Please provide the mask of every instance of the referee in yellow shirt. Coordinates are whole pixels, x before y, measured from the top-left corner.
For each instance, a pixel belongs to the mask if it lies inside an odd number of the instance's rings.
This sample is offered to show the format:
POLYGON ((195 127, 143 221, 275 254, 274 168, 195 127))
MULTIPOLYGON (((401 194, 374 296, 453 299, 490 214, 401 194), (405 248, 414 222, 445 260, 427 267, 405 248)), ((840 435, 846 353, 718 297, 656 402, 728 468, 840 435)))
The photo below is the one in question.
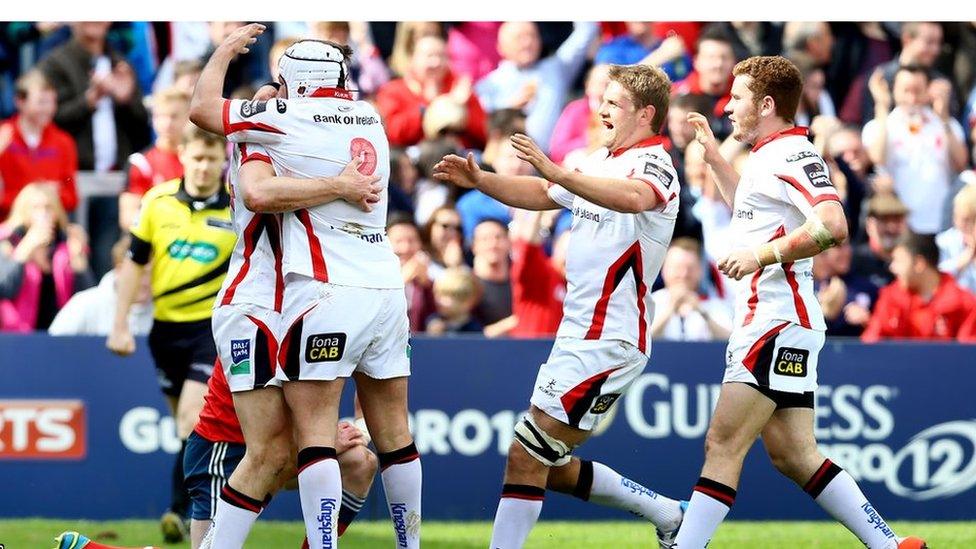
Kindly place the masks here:
MULTIPOLYGON (((224 139, 189 124, 184 132, 178 151, 185 177, 155 186, 144 196, 138 218, 131 230, 132 243, 118 280, 118 299, 113 330, 107 340, 107 347, 116 354, 126 357, 135 351, 135 343, 127 322, 129 310, 146 268, 151 264, 151 281, 154 309, 154 321, 148 340, 161 388, 176 419, 177 431, 183 445, 197 422, 216 357, 216 351, 211 332, 211 318, 213 302, 226 274, 236 239, 231 220, 230 197, 220 177, 227 157, 224 139)), ((180 541, 186 535, 185 518, 189 501, 183 488, 183 452, 181 448, 173 470, 173 498, 170 509, 163 515, 161 524, 166 541, 180 541)))

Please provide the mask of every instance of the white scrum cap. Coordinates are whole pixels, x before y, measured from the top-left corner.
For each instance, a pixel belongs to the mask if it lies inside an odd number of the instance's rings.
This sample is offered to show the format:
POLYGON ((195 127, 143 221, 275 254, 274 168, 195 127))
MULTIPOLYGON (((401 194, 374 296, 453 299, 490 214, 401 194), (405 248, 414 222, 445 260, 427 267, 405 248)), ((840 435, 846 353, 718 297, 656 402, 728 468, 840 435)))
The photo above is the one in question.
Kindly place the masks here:
POLYGON ((279 74, 284 80, 288 87, 289 96, 298 97, 309 96, 316 88, 326 88, 345 87, 348 72, 344 62, 344 54, 339 48, 326 42, 317 40, 301 40, 288 48, 278 61, 279 74))

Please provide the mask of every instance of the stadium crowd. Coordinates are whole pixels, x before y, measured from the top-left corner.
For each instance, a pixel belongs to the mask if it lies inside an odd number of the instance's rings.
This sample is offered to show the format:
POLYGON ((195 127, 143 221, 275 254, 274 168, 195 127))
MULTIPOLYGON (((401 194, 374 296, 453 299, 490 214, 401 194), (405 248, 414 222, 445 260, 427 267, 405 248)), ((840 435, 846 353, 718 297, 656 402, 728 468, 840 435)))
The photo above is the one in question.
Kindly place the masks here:
MULTIPOLYGON (((544 337, 554 335, 560 321, 570 212, 516 212, 484 194, 455 187, 432 178, 433 166, 447 154, 473 152, 484 168, 508 175, 532 174, 532 167, 519 159, 508 137, 521 131, 530 135, 554 160, 570 168, 597 147, 598 108, 611 64, 649 63, 662 68, 675 83, 664 134, 681 182, 679 221, 655 292, 654 337, 683 340, 727 339, 731 327, 731 297, 716 264, 728 247, 727 230, 732 214, 718 194, 685 115, 703 112, 720 140, 732 131, 723 110, 730 97, 732 65, 747 56, 781 54, 796 63, 805 78, 799 117, 828 166, 850 222, 850 242, 816 257, 813 274, 831 335, 859 337, 866 341, 899 338, 976 341, 976 64, 976 23, 885 23, 763 22, 675 23, 319 22, 272 23, 250 51, 230 64, 224 96, 250 98, 275 70, 269 61, 300 37, 347 42, 355 51, 352 73, 360 96, 377 104, 392 148, 388 237, 402 265, 412 331, 432 334, 481 333, 488 337, 544 337)), ((115 306, 113 269, 124 255, 128 230, 138 217, 141 196, 152 187, 183 175, 177 151, 197 76, 212 51, 239 22, 0 23, 0 251, 0 331, 107 334, 115 306), (80 173, 101 177, 114 173, 126 181, 118 196, 87 198, 80 173)), ((148 287, 130 314, 132 333, 147 333, 152 314, 148 287)), ((735 166, 749 151, 729 138, 722 152, 735 166)))

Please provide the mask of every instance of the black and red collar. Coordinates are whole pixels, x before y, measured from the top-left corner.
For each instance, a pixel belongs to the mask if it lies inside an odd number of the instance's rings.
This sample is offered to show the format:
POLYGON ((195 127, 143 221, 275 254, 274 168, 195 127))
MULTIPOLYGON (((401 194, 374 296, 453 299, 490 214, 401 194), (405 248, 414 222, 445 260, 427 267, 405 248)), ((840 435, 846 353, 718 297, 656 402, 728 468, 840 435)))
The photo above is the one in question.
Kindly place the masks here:
POLYGON ((769 135, 759 141, 752 147, 751 152, 755 152, 767 144, 777 139, 790 136, 809 136, 809 128, 796 126, 798 127, 793 127, 784 129, 769 135))
POLYGON ((663 136, 656 135, 648 138, 628 147, 622 147, 610 152, 608 156, 614 157, 618 157, 629 150, 636 148, 643 148, 658 145, 664 145, 665 139, 663 136))
POLYGON ((308 97, 331 97, 349 100, 353 100, 352 94, 348 90, 341 88, 316 88, 308 97))

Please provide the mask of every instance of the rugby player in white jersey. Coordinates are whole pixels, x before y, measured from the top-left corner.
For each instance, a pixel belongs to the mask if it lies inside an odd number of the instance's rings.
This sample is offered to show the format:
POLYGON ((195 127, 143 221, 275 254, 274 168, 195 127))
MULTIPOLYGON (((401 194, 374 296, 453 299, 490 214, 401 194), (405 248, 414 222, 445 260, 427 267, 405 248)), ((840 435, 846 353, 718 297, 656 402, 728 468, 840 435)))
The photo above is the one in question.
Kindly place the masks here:
POLYGON ((861 491, 852 477, 818 451, 814 434, 814 392, 817 387, 818 354, 824 343, 825 321, 813 288, 812 257, 848 238, 847 220, 825 163, 807 137, 807 129, 796 127, 794 121, 802 86, 799 70, 783 57, 752 57, 735 65, 731 100, 725 110, 734 126, 733 138, 753 146, 741 175, 721 155, 705 115, 690 112, 687 119, 695 126, 697 142, 703 146, 705 159, 725 201, 732 207, 732 250, 717 266, 737 283, 734 327, 727 350, 725 374, 718 403, 706 436, 705 463, 674 545, 681 549, 703 549, 734 503, 743 458, 760 434, 773 464, 870 548, 918 548, 926 546, 919 538, 898 539, 861 491))
MULTIPOLYGON (((229 61, 244 51, 265 28, 255 23, 238 29, 227 41, 233 45, 211 58, 200 79, 207 82, 205 95, 198 86, 190 116, 197 125, 224 133, 231 142, 263 145, 270 164, 253 162, 255 176, 309 179, 335 177, 355 157, 359 173, 379 177, 380 188, 367 211, 341 200, 305 209, 296 203, 282 216, 282 267, 285 289, 281 304, 284 337, 280 340, 276 378, 283 383, 284 399, 294 423, 298 452, 299 488, 310 548, 332 546, 336 541, 341 482, 334 452, 339 400, 345 378, 354 374, 365 419, 379 456, 384 485, 399 547, 419 547, 421 470, 419 456, 407 426, 407 377, 409 373, 408 319, 399 263, 385 236, 390 151, 379 115, 369 103, 354 100, 346 86, 350 49, 332 42, 303 40, 288 48, 279 60, 279 97, 269 101, 223 100, 219 92, 229 61)), ((295 200, 302 198, 298 187, 295 200)))
POLYGON ((480 190, 511 206, 531 210, 570 208, 573 216, 566 268, 568 289, 563 317, 551 355, 541 367, 532 393, 530 412, 515 426, 515 440, 510 447, 503 488, 494 523, 491 548, 510 549, 521 547, 539 516, 546 488, 570 494, 582 499, 631 511, 655 524, 664 543, 668 543, 682 518, 681 504, 622 476, 603 464, 572 457, 573 449, 582 443, 648 363, 653 306, 649 289, 659 272, 673 232, 678 207, 679 181, 658 132, 667 114, 671 82, 659 68, 640 66, 613 66, 599 112, 604 146, 588 157, 574 173, 555 165, 530 138, 518 134, 511 139, 521 158, 532 164, 541 177, 504 177, 481 171, 472 157, 446 156, 435 168, 435 178, 480 190))

